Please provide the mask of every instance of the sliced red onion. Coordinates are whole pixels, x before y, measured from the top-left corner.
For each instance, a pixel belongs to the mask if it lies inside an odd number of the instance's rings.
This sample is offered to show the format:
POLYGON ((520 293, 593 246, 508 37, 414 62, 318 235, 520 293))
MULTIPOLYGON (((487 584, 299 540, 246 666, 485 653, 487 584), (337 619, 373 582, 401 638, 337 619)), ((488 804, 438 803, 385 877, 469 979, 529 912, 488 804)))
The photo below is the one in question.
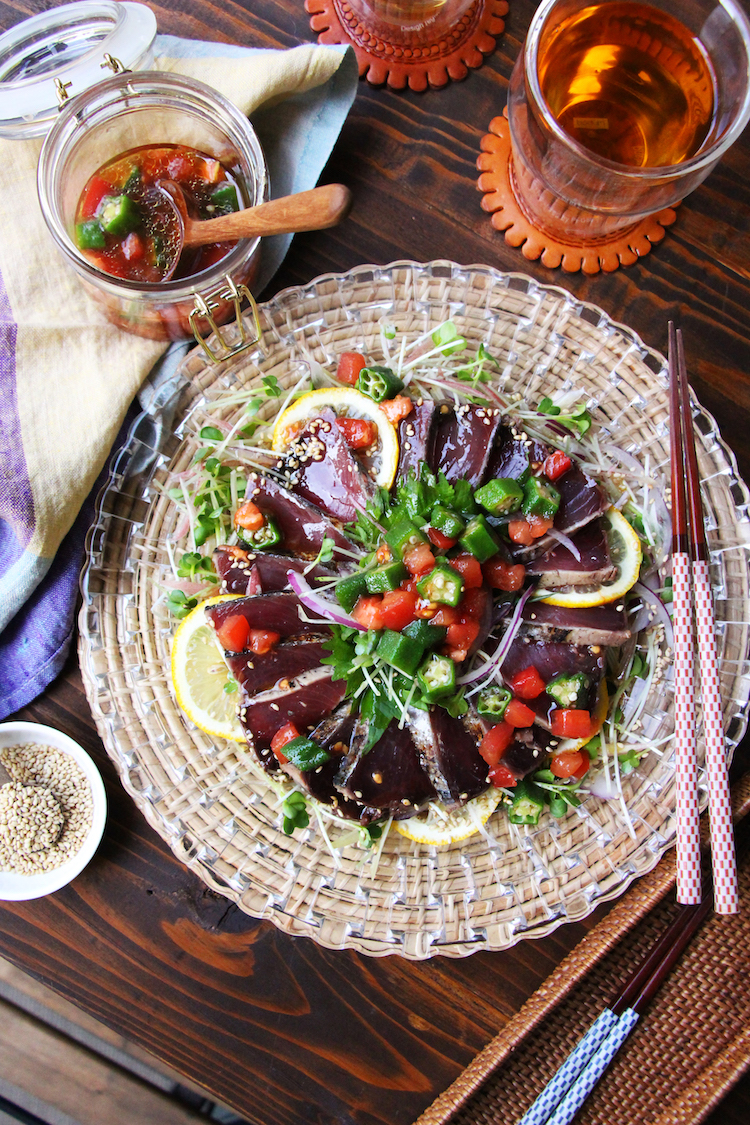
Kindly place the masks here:
POLYGON ((366 628, 336 605, 313 590, 301 574, 293 570, 288 570, 287 575, 291 588, 305 607, 319 616, 340 626, 356 629, 363 632, 367 632, 366 628))
POLYGON ((563 546, 579 561, 581 560, 581 555, 580 551, 570 537, 552 527, 548 531, 549 536, 557 541, 563 546))
POLYGON ((523 609, 536 588, 532 586, 523 593, 518 602, 508 626, 493 656, 458 679, 459 684, 473 683, 480 679, 490 672, 500 669, 508 653, 522 622, 523 609))
POLYGON ((647 603, 655 608, 658 620, 663 624, 665 631, 665 637, 669 648, 674 649, 674 636, 672 622, 666 606, 662 599, 641 582, 636 582, 632 589, 636 593, 647 603))
POLYGON ((206 591, 214 585, 214 583, 202 582, 186 579, 169 577, 162 580, 161 585, 167 589, 178 590, 184 593, 189 597, 206 591))

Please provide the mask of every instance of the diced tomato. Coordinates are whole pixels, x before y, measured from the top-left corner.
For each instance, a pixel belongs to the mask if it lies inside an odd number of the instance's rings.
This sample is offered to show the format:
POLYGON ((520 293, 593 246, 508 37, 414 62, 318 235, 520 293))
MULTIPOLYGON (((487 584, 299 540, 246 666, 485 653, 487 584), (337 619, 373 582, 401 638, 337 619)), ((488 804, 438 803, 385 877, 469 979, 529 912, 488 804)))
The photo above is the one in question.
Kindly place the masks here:
POLYGON ((417 599, 416 594, 400 589, 384 593, 381 605, 381 610, 383 622, 383 627, 397 631, 401 630, 415 618, 415 607, 417 599))
POLYGON ((405 553, 403 557, 403 562, 411 574, 416 575, 422 575, 434 569, 435 565, 435 557, 428 544, 423 542, 418 544, 405 553))
POLYGON ((270 651, 281 639, 281 635, 277 632, 260 629, 251 629, 249 631, 249 647, 252 652, 257 655, 262 655, 270 651))
POLYGON ((378 630, 383 628, 382 597, 378 595, 372 595, 359 598, 352 612, 354 619, 366 628, 378 630))
POLYGON ((557 777, 561 779, 574 776, 580 769, 583 763, 583 759, 580 751, 564 751, 553 756, 550 762, 550 770, 557 777))
POLYGON ((337 418, 337 426, 342 433, 349 448, 354 450, 367 449, 376 442, 378 435, 377 427, 374 422, 353 418, 337 418))
POLYGON ((93 218, 104 196, 111 193, 115 190, 112 185, 101 177, 94 175, 87 183, 84 194, 79 204, 78 219, 84 220, 93 218))
POLYGON ((588 770, 590 766, 590 758, 588 752, 584 749, 579 749, 579 753, 583 759, 581 767, 572 775, 576 780, 581 780, 588 770))
POLYGON ((398 395, 392 399, 383 401, 379 404, 381 409, 391 423, 395 425, 397 422, 411 414, 413 407, 413 402, 408 396, 398 395))
POLYGON ((466 552, 462 553, 449 560, 450 565, 462 575, 464 582, 464 586, 466 590, 481 587, 483 584, 483 577, 481 565, 477 559, 472 555, 466 552))
POLYGON ((170 158, 167 165, 167 171, 170 179, 177 182, 189 180, 195 173, 195 161, 186 153, 177 153, 170 158))
POLYGON ((235 559, 249 560, 249 555, 247 550, 237 545, 225 545, 221 548, 223 553, 230 556, 235 559))
POLYGON ((532 539, 536 539, 541 537, 547 533, 553 525, 553 520, 531 515, 528 519, 529 526, 532 539))
POLYGON ((417 580, 413 576, 401 582, 400 589, 407 591, 416 595, 418 595, 417 586, 417 580))
POLYGON ((504 721, 512 727, 523 728, 531 726, 535 718, 535 714, 533 710, 517 699, 513 698, 507 705, 504 715, 504 721))
POLYGON ((544 462, 544 473, 550 481, 555 481, 564 474, 571 468, 572 464, 571 458, 561 450, 556 450, 547 457, 544 462))
POLYGON ((128 261, 138 261, 143 258, 145 251, 145 245, 143 240, 137 232, 131 231, 126 237, 121 244, 121 250, 124 258, 128 261))
POLYGON ((336 376, 339 381, 350 385, 355 385, 357 381, 360 371, 366 366, 366 359, 361 353, 353 352, 344 352, 339 358, 336 376))
POLYGON ((481 618, 488 605, 489 595, 482 587, 467 589, 459 605, 460 619, 464 621, 481 618))
POLYGON ((376 557, 377 562, 382 565, 389 562, 392 556, 389 546, 384 543, 377 548, 376 557))
POLYGON ((510 686, 515 696, 524 699, 531 699, 536 698, 545 690, 545 683, 536 668, 532 665, 516 674, 511 681, 510 686))
POLYGON ((232 614, 227 616, 217 630, 217 637, 223 649, 230 652, 241 652, 247 647, 250 635, 250 627, 247 620, 243 615, 232 614))
POLYGON ((521 589, 526 576, 525 567, 521 564, 511 565, 498 558, 494 558, 483 564, 482 569, 485 580, 492 588, 507 592, 514 592, 521 589))
POLYGON ((265 518, 263 514, 260 510, 253 502, 248 500, 241 504, 234 514, 234 526, 239 527, 251 531, 259 531, 263 526, 265 518))
POLYGON ((431 543, 438 549, 447 550, 454 546, 457 540, 450 538, 437 529, 428 526, 426 533, 431 543))
POLYGON ((287 743, 300 736, 300 732, 292 722, 288 722, 278 729, 274 735, 271 742, 271 749, 281 765, 285 764, 288 760, 286 756, 281 752, 283 747, 287 743))
POLYGON ((441 605, 432 616, 432 624, 444 626, 449 626, 459 622, 460 618, 459 610, 450 606, 441 605))
POLYGON ((551 713, 550 720, 552 734, 556 737, 565 738, 588 738, 591 732, 591 716, 589 711, 580 709, 556 709, 551 713))
POLYGON ((517 784, 517 779, 507 767, 501 763, 490 768, 489 773, 490 780, 495 787, 514 788, 517 784))
POLYGON ((483 738, 479 746, 479 752, 489 766, 496 766, 514 738, 514 730, 508 723, 502 722, 491 728, 483 738))
POLYGON ((529 546, 533 541, 530 524, 526 519, 509 520, 508 527, 508 535, 513 542, 524 546, 529 546))
POLYGON ((461 662, 467 658, 469 650, 479 634, 479 623, 474 620, 456 622, 448 626, 446 637, 446 646, 448 650, 448 654, 455 662, 461 662))

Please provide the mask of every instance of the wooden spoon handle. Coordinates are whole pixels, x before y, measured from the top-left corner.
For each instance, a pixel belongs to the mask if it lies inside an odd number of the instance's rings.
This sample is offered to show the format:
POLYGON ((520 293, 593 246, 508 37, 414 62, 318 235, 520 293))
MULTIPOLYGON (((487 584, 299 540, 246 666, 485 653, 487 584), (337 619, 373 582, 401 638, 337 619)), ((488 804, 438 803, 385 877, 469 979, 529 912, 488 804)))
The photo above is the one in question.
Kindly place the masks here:
POLYGON ((335 225, 347 212, 351 203, 351 191, 342 184, 330 184, 303 192, 279 198, 257 206, 205 221, 191 221, 186 225, 184 245, 202 245, 241 238, 323 229, 335 225))

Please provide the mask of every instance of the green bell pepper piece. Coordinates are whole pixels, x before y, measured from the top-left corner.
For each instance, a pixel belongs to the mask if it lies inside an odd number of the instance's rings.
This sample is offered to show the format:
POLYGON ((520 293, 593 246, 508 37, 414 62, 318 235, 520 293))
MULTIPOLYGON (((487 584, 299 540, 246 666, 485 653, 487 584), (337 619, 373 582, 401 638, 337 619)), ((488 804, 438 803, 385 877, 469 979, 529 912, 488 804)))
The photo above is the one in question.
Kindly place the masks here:
POLYGON ((479 715, 487 718, 494 723, 501 722, 508 704, 512 698, 512 694, 509 689, 497 686, 492 686, 481 690, 478 696, 476 708, 479 715))
POLYGON ((339 603, 347 613, 351 612, 360 596, 367 592, 366 574, 362 572, 357 572, 335 583, 334 593, 339 603))
POLYGON ((384 629, 381 634, 377 647, 377 655, 382 661, 407 675, 412 675, 417 669, 423 657, 424 649, 419 642, 408 636, 390 629, 384 629))
POLYGON ((433 570, 417 582, 417 589, 420 595, 430 601, 454 607, 458 605, 464 590, 463 576, 440 558, 433 570))
POLYGON ((331 756, 327 751, 312 739, 303 736, 299 736, 287 742, 280 751, 296 768, 303 772, 309 772, 328 762, 331 756))
POLYGON ((231 182, 221 182, 211 191, 211 203, 214 209, 213 215, 222 215, 238 211, 239 205, 236 188, 231 182))
POLYGON ((426 541, 422 533, 410 519, 403 517, 397 519, 386 534, 386 541, 394 558, 401 559, 407 551, 421 543, 426 541))
POLYGON ((424 649, 432 648, 443 640, 447 632, 446 627, 431 624, 428 619, 418 618, 408 624, 401 632, 422 645, 424 649))
POLYGON ((139 208, 128 195, 122 194, 114 196, 104 196, 97 210, 97 217, 104 231, 109 233, 118 238, 124 237, 140 225, 141 220, 139 208))
POLYGON ((514 512, 520 508, 524 497, 524 491, 522 487, 517 481, 510 478, 496 478, 479 489, 475 493, 475 500, 492 515, 498 516, 514 512))
POLYGON ((373 593, 383 593, 397 589, 408 576, 408 572, 403 563, 397 560, 393 560, 367 573, 365 579, 368 592, 373 593))
POLYGON ((527 517, 532 516, 547 520, 553 520, 560 504, 560 493, 553 485, 543 478, 531 476, 524 486, 522 508, 523 514, 527 517))
POLYGON ((390 368, 378 365, 362 368, 359 374, 356 386, 358 390, 376 402, 380 402, 393 397, 404 388, 404 383, 390 368))
POLYGON ((95 219, 90 219, 77 224, 76 229, 76 240, 77 244, 80 249, 102 249, 106 246, 106 241, 104 233, 100 223, 95 219))
POLYGON ((449 538, 458 539, 465 530, 466 524, 464 520, 449 508, 440 504, 435 504, 430 515, 430 526, 449 538))
POLYGON ((547 683, 545 690, 552 698, 559 708, 576 708, 580 697, 590 685, 589 679, 582 673, 575 673, 567 674, 563 673, 555 677, 547 683))
POLYGON ((429 702, 434 702, 456 691, 456 679, 455 662, 448 657, 432 652, 418 671, 418 681, 424 698, 429 702))
POLYGON ((472 519, 468 524, 465 531, 460 540, 461 546, 475 557, 481 563, 486 561, 498 552, 500 548, 500 543, 487 522, 485 516, 480 514, 472 519))
POLYGON ((514 797, 508 813, 510 822, 514 824, 525 825, 533 825, 537 824, 545 803, 542 791, 531 782, 522 779, 517 782, 514 792, 514 797))
POLYGON ((267 517, 262 527, 256 531, 252 531, 242 528, 237 529, 237 536, 243 544, 251 549, 266 550, 279 545, 283 539, 279 528, 273 519, 267 517))

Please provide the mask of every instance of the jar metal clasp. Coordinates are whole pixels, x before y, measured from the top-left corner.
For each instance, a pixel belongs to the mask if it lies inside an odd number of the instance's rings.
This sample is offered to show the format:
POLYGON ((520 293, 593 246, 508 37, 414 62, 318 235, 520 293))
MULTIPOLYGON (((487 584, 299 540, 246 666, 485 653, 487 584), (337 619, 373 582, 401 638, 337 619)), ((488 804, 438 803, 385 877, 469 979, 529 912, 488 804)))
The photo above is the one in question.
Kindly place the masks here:
POLYGON ((195 338, 209 360, 214 363, 218 363, 247 349, 261 342, 262 330, 258 306, 249 289, 243 284, 237 286, 230 277, 226 276, 227 288, 209 296, 208 300, 200 294, 196 294, 194 307, 189 316, 189 322, 195 338), (222 329, 217 325, 214 314, 219 307, 231 301, 234 306, 234 325, 240 336, 234 343, 229 342, 222 333, 222 329), (249 305, 253 320, 254 334, 248 332, 242 313, 242 305, 243 299, 249 305), (207 338, 202 335, 198 320, 206 321, 218 347, 214 350, 209 346, 207 338))

